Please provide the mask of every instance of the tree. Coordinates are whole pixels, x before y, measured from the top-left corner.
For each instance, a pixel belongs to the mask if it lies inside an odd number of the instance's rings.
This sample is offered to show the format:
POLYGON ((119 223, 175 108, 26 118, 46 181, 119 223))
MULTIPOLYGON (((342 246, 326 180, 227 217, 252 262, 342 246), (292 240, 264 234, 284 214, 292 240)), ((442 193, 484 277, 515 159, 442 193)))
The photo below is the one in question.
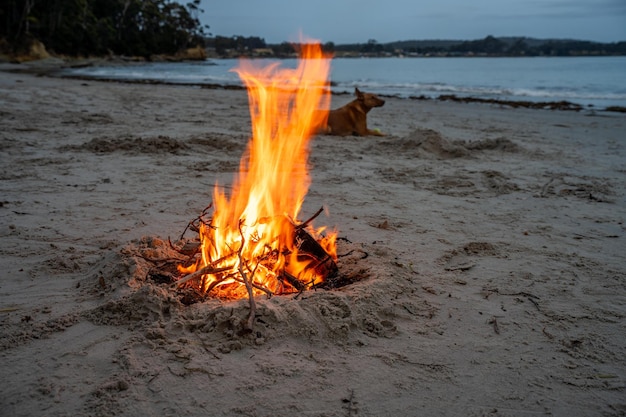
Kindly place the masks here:
POLYGON ((526 55, 529 48, 525 41, 522 39, 518 39, 509 47, 508 47, 507 51, 506 51, 508 55, 526 55))
POLYGON ((203 44, 204 30, 198 19, 200 0, 193 0, 184 6, 175 1, 167 0, 4 0, 0 10, 0 20, 5 23, 0 30, 0 36, 6 38, 15 50, 33 39, 38 39, 44 43, 48 49, 57 53, 72 55, 100 55, 110 52, 129 55, 171 54, 192 46, 203 44))
POLYGON ((288 56, 292 55, 296 53, 296 50, 293 44, 288 42, 283 42, 279 45, 276 45, 272 46, 273 51, 276 56, 288 56))
POLYGON ((490 35, 485 38, 481 40, 469 41, 464 42, 450 49, 456 52, 461 52, 466 53, 470 52, 482 54, 493 55, 499 55, 504 53, 506 46, 504 42, 490 35))
POLYGON ((30 33, 30 26, 34 19, 32 15, 32 11, 35 4, 35 0, 5 0, 0 5, 0 32, 0 38, 4 39, 12 46, 16 49, 20 49, 26 46, 26 41, 30 33))

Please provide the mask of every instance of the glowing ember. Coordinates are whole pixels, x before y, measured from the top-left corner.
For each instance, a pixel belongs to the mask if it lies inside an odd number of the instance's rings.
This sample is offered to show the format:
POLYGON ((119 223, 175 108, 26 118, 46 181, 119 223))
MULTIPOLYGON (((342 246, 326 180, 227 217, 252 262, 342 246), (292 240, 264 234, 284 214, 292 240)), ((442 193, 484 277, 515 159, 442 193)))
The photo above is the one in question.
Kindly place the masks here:
POLYGON ((314 230, 309 222, 299 223, 297 219, 310 183, 307 165, 309 140, 317 127, 324 124, 327 113, 319 110, 328 108, 329 94, 327 83, 331 59, 324 55, 319 43, 302 43, 298 68, 280 68, 277 63, 258 69, 249 61, 242 61, 236 71, 247 87, 252 125, 252 136, 242 160, 229 198, 217 184, 213 196, 213 216, 200 222, 201 259, 189 268, 179 267, 180 271, 189 275, 180 281, 200 282, 197 288, 204 292, 215 291, 222 297, 239 298, 262 292, 272 294, 299 291, 320 283, 326 275, 335 271, 336 250, 334 233, 322 236, 323 229, 314 230))

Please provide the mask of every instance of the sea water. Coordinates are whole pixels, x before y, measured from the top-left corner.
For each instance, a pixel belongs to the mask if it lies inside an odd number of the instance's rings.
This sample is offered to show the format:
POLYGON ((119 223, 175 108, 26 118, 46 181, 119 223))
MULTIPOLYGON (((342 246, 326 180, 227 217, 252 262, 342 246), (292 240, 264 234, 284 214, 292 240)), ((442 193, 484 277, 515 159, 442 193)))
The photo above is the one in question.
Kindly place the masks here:
MULTIPOLYGON (((441 58, 333 58, 331 65, 331 79, 333 92, 352 92, 356 87, 364 91, 401 97, 415 97, 422 96, 434 98, 444 95, 502 100, 542 102, 563 100, 582 105, 600 109, 610 106, 626 107, 626 56, 612 57, 555 57, 441 58)), ((67 70, 70 74, 97 78, 158 81, 169 83, 233 85, 242 85, 236 73, 231 70, 239 65, 237 59, 217 59, 200 62, 130 64, 86 67, 67 70)), ((295 67, 298 61, 294 59, 280 60, 283 66, 295 67)), ((260 65, 273 60, 262 59, 260 65)))

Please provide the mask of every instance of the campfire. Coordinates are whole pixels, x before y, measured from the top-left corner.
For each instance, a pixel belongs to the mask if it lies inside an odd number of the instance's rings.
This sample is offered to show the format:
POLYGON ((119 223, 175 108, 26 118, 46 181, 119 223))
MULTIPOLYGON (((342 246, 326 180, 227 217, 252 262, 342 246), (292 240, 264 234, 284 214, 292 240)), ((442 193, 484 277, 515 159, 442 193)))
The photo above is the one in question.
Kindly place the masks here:
POLYGON ((297 293, 318 286, 337 272, 336 259, 336 233, 313 227, 313 221, 323 210, 321 209, 305 221, 297 220, 311 181, 308 169, 309 142, 316 129, 325 122, 327 112, 318 110, 328 108, 329 101, 328 78, 331 58, 324 55, 319 43, 302 43, 297 68, 281 68, 276 64, 258 68, 250 61, 242 61, 236 71, 247 87, 252 126, 252 135, 242 159, 229 196, 217 183, 214 188, 212 204, 197 218, 190 223, 188 228, 197 233, 197 238, 178 251, 189 256, 188 261, 178 266, 181 277, 175 285, 191 287, 202 293, 230 299, 249 297, 252 309, 254 295, 297 293))

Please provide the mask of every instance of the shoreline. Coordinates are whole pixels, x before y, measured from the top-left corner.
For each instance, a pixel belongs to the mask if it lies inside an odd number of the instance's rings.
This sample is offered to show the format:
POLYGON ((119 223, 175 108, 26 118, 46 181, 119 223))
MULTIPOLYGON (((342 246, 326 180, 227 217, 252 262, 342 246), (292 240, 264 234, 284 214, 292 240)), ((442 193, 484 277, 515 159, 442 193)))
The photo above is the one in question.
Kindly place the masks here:
MULTIPOLYGON (((308 291, 299 296, 257 297, 254 332, 242 331, 248 316, 248 301, 208 300, 186 306, 181 295, 153 274, 167 254, 169 236, 173 241, 208 204, 214 185, 230 186, 252 131, 245 91, 76 80, 5 72, 1 78, 0 251, 0 354, 3 364, 0 408, 7 417, 40 415, 105 416, 167 415, 334 416, 535 414, 540 415, 622 415, 626 385, 626 300, 624 252, 626 248, 626 114, 555 111, 442 101, 391 98, 368 114, 369 127, 387 133, 387 137, 313 137, 308 164, 312 181, 301 211, 303 219, 324 206, 327 210, 314 224, 339 230, 339 272, 352 283, 339 289, 308 291)), ((352 97, 335 96, 338 106, 352 97)))
MULTIPOLYGON (((468 96, 460 96, 448 94, 442 94, 436 97, 418 96, 412 95, 405 97, 400 96, 396 94, 376 94, 383 98, 393 98, 402 100, 441 101, 451 101, 465 103, 489 104, 517 108, 544 109, 566 111, 574 111, 578 112, 583 110, 626 113, 626 107, 616 106, 611 106, 599 108, 592 105, 584 106, 580 104, 569 101, 540 101, 490 99, 468 96)), ((194 83, 172 82, 160 80, 139 80, 99 77, 95 77, 71 75, 58 75, 63 78, 75 79, 88 81, 95 80, 106 82, 113 82, 133 84, 165 85, 195 87, 210 89, 239 90, 245 90, 244 85, 234 85, 214 83, 194 83)), ((352 92, 330 92, 334 96, 351 96, 352 92)))
MULTIPOLYGON (((0 72, 29 73, 37 75, 89 81, 98 81, 116 83, 157 85, 168 85, 190 87, 196 87, 208 89, 245 90, 245 86, 223 83, 173 82, 164 80, 105 77, 65 74, 61 72, 67 69, 89 67, 103 65, 108 65, 113 61, 103 60, 91 60, 65 61, 55 58, 44 62, 27 64, 28 68, 20 67, 25 64, 0 64, 0 72)), ((433 97, 422 95, 401 96, 397 94, 384 94, 377 94, 384 98, 390 98, 426 101, 430 100, 439 101, 451 101, 464 103, 488 104, 516 108, 545 109, 567 111, 592 111, 626 113, 626 107, 620 106, 612 106, 598 107, 591 104, 586 106, 578 103, 566 100, 552 101, 510 100, 469 96, 461 96, 453 94, 443 94, 433 97)), ((116 61, 116 65, 122 63, 130 66, 143 64, 132 61, 116 61)), ((352 92, 330 92, 334 96, 352 95, 352 92)))

